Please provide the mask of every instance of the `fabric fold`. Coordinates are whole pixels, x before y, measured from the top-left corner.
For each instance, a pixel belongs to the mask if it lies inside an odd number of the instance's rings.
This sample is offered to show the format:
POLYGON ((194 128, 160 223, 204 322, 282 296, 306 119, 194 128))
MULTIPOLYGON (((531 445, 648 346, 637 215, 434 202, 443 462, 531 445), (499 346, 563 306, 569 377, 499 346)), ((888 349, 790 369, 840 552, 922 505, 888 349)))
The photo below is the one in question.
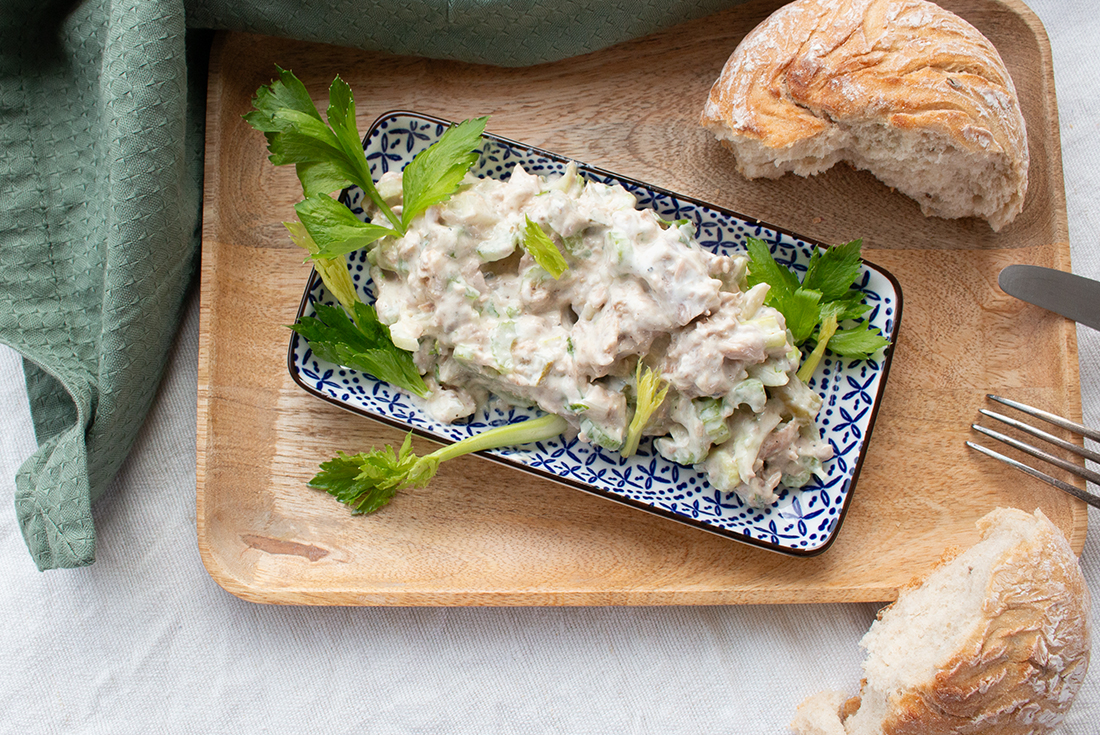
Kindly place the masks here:
POLYGON ((84 3, 46 24, 28 8, 26 15, 12 14, 1 45, 0 108, 5 132, 16 140, 21 156, 5 155, 0 171, 5 210, 0 218, 0 339, 22 353, 39 448, 17 473, 16 509, 27 545, 40 569, 82 566, 94 562, 95 536, 90 506, 103 494, 129 452, 156 392, 194 265, 198 239, 201 130, 189 125, 188 65, 183 0, 98 1, 84 3))

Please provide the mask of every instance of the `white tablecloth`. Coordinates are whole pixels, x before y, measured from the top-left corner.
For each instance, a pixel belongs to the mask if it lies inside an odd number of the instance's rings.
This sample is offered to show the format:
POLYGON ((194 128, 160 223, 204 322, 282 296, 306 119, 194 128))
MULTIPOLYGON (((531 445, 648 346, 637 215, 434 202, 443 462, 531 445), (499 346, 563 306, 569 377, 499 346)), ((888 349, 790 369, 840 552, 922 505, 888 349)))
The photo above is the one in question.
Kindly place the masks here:
MULTIPOLYGON (((10 500, 0 505, 0 733, 429 733, 783 733, 799 701, 824 687, 852 690, 859 679, 859 640, 874 618, 876 605, 631 608, 431 609, 267 607, 244 602, 218 588, 200 563, 195 534, 195 448, 197 297, 193 296, 158 400, 111 493, 95 509, 98 538, 97 562, 90 568, 39 573, 26 552, 10 500)), ((1100 279, 1100 188, 1100 53, 1100 17, 1092 0, 1028 0, 1045 25, 1053 46, 1074 271, 1100 279)), ((19 360, 12 351, 0 347, 0 498, 12 498, 16 468, 35 448, 19 360)), ((1100 333, 1079 328, 1080 368, 1086 422, 1100 426, 1100 333)), ((1098 660, 1060 732, 1066 735, 1096 735, 1100 724, 1100 665, 1098 660)), ((1094 593, 1093 618, 1100 622, 1100 514, 1090 509, 1090 532, 1081 563, 1094 593)))

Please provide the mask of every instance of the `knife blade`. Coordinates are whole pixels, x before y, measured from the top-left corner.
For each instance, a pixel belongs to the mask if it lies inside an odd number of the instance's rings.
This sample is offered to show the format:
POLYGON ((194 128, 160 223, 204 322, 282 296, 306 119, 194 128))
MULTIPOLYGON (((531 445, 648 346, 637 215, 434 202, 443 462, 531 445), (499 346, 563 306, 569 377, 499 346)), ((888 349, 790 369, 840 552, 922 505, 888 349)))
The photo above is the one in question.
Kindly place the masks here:
POLYGON ((1067 272, 1038 266, 1015 264, 1006 267, 1000 272, 998 281, 1001 289, 1010 295, 1063 316, 1078 323, 1100 330, 1100 282, 1067 272))

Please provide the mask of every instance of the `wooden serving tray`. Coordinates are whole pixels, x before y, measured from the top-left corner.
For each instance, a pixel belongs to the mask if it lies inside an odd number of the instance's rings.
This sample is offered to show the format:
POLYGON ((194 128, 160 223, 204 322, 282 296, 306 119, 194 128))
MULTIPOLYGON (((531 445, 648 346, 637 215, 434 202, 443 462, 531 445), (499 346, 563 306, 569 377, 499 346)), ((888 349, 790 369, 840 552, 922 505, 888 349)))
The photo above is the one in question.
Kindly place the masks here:
POLYGON ((386 55, 235 33, 220 36, 212 56, 208 102, 198 390, 197 530, 202 559, 213 578, 232 594, 261 603, 358 605, 635 605, 884 601, 936 561, 947 546, 975 542, 974 520, 999 505, 1042 509, 1082 550, 1087 522, 1086 505, 963 447, 988 392, 1004 394, 1079 420, 1081 409, 1074 324, 1004 295, 997 287, 997 273, 1010 262, 1071 268, 1049 40, 1036 17, 1019 0, 951 0, 941 3, 981 29, 1003 53, 1024 107, 1032 158, 1026 209, 1010 227, 995 235, 984 222, 927 219, 912 202, 863 173, 842 166, 818 177, 749 182, 736 175, 730 155, 696 123, 706 94, 739 40, 782 2, 759 0, 637 41, 558 63, 512 69, 386 55), (293 170, 268 164, 264 139, 241 120, 256 89, 273 77, 276 64, 296 72, 324 110, 329 82, 338 73, 356 90, 360 130, 388 109, 410 109, 454 120, 488 114, 490 131, 737 211, 829 243, 864 237, 867 258, 891 271, 903 285, 904 312, 889 384, 851 508, 833 547, 815 558, 794 558, 759 550, 470 456, 446 464, 428 489, 404 493, 378 515, 356 517, 325 494, 305 487, 320 462, 339 451, 354 452, 401 440, 401 433, 314 399, 292 383, 286 367, 289 330, 310 269, 282 229, 300 192, 293 170))

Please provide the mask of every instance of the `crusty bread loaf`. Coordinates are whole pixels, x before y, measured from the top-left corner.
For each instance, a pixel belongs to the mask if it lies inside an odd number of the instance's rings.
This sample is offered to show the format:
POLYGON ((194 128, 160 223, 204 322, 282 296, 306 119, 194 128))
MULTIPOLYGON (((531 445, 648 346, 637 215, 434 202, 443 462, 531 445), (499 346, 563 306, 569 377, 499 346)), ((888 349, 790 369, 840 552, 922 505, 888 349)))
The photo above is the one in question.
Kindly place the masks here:
POLYGON ((869 171, 885 183, 918 201, 925 215, 952 218, 975 216, 986 219, 994 230, 1000 230, 1022 210, 1027 185, 1028 151, 1024 121, 1011 78, 994 46, 968 22, 926 0, 797 0, 779 9, 744 38, 726 63, 705 104, 700 122, 733 151, 738 169, 746 178, 777 177, 789 171, 804 176, 820 173, 841 160, 869 171))
POLYGON ((921 584, 902 590, 896 603, 883 610, 860 644, 866 651, 860 695, 852 700, 834 691, 809 697, 800 707, 791 728, 800 735, 946 735, 950 733, 1013 735, 1049 733, 1064 717, 1086 674, 1090 651, 1089 594, 1077 560, 1063 534, 1038 510, 1032 515, 1016 509, 996 509, 978 522, 981 539, 976 545, 935 569, 921 584))

